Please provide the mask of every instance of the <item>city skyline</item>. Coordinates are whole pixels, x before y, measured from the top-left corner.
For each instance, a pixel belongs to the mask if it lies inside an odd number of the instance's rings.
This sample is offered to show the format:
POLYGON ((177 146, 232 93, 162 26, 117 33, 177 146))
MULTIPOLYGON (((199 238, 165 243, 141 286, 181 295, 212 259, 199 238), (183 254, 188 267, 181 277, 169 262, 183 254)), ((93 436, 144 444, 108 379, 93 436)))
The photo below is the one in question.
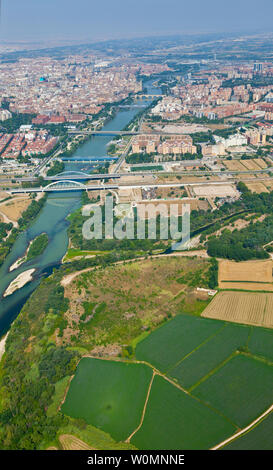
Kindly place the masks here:
POLYGON ((71 0, 64 0, 41 2, 30 0, 21 1, 17 0, 2 3, 2 16, 0 37, 2 41, 40 41, 47 40, 47 42, 58 40, 81 41, 92 41, 108 39, 143 36, 163 35, 194 32, 232 32, 269 31, 271 27, 271 20, 273 12, 273 4, 271 0, 260 0, 258 10, 256 0, 231 0, 228 4, 214 0, 194 0, 190 2, 183 0, 171 0, 167 3, 162 0, 150 0, 146 2, 140 0, 136 3, 131 0, 117 0, 113 2, 108 0, 98 3, 83 0, 79 0, 76 4, 71 0))

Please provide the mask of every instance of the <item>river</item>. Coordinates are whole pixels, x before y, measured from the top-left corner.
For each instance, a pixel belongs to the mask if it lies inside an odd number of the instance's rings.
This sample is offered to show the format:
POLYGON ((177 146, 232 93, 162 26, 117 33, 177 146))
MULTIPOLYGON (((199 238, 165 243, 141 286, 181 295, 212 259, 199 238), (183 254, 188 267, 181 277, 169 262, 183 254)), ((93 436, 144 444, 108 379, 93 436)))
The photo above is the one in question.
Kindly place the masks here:
MULTIPOLYGON (((37 218, 26 231, 19 235, 11 251, 0 269, 0 337, 8 331, 11 324, 17 316, 27 299, 38 286, 42 278, 51 274, 54 267, 58 266, 66 252, 69 243, 67 232, 68 225, 67 216, 81 206, 81 192, 59 193, 50 193, 44 206, 37 218), (24 255, 30 241, 42 233, 48 233, 49 243, 43 254, 23 264, 9 273, 10 268, 16 260, 24 255), (32 268, 36 269, 33 281, 4 299, 3 294, 10 283, 21 273, 32 268)), ((76 150, 70 161, 65 163, 65 171, 86 171, 91 172, 94 167, 94 163, 84 163, 72 160, 83 156, 85 161, 95 156, 102 157, 107 155, 107 144, 112 140, 112 136, 96 136, 91 138, 76 150)), ((122 130, 142 108, 137 108, 134 103, 131 107, 124 109, 119 109, 114 118, 105 124, 102 130, 122 130)), ((153 82, 149 81, 144 84, 150 94, 160 94, 161 90, 153 86, 153 82)), ((149 105, 151 101, 141 101, 140 105, 149 105)))

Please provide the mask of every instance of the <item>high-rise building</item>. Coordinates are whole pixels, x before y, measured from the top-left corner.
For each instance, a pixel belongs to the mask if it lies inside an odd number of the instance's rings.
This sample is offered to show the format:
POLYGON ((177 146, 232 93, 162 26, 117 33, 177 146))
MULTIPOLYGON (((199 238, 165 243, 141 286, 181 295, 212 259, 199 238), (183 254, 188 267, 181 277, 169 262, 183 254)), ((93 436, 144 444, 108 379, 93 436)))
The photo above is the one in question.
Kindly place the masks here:
POLYGON ((254 72, 257 73, 262 73, 263 69, 263 64, 261 63, 255 63, 254 66, 254 72))

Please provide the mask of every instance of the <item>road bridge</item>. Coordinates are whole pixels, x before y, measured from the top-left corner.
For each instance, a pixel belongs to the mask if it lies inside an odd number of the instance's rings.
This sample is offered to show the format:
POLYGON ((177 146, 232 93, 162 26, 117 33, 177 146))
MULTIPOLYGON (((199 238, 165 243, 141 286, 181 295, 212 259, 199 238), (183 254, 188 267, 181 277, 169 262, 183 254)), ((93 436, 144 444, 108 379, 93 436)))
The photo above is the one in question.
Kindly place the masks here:
POLYGON ((73 180, 77 180, 75 181, 84 180, 92 180, 109 179, 120 178, 120 174, 103 174, 105 173, 97 174, 94 173, 90 174, 84 172, 76 171, 71 170, 73 171, 67 171, 56 175, 45 177, 45 181, 54 181, 73 180))
POLYGON ((73 159, 68 157, 57 158, 56 160, 60 160, 64 162, 75 163, 106 163, 117 160, 120 157, 114 156, 107 156, 105 157, 73 157, 73 159))
POLYGON ((136 135, 140 134, 140 132, 132 131, 124 131, 118 130, 120 131, 111 130, 113 131, 99 130, 81 130, 72 129, 68 130, 69 135, 70 134, 81 135, 93 135, 110 136, 114 136, 121 135, 119 136, 128 135, 136 135))
POLYGON ((135 95, 135 100, 155 100, 163 97, 163 95, 161 94, 138 94, 140 95, 135 95))

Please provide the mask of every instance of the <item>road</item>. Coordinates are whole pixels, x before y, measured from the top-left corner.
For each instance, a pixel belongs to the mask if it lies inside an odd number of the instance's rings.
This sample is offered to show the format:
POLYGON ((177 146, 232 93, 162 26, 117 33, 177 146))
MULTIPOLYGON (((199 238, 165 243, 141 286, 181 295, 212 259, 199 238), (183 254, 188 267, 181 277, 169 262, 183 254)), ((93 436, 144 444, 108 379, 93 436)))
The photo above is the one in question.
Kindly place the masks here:
POLYGON ((131 145, 131 140, 132 140, 131 138, 127 145, 123 153, 120 157, 116 165, 114 172, 115 174, 119 172, 121 166, 125 160, 127 155, 128 155, 131 145))
MULTIPOLYGON (((228 180, 216 181, 204 181, 196 180, 195 182, 187 183, 189 182, 169 183, 153 183, 141 182, 132 184, 124 183, 107 183, 99 185, 85 185, 82 183, 78 183, 71 181, 67 181, 67 187, 58 187, 60 188, 54 186, 49 188, 45 187, 33 188, 12 188, 5 191, 12 194, 27 193, 54 192, 77 191, 81 190, 92 191, 115 189, 119 189, 121 188, 125 189, 146 188, 152 188, 167 187, 165 188, 180 187, 202 185, 202 186, 213 185, 222 185, 233 184, 237 182, 236 180, 232 179, 226 179, 228 180), (75 186, 71 185, 70 187, 69 183, 73 184, 74 182, 75 186)), ((253 182, 253 178, 246 180, 245 178, 244 182, 253 182)), ((260 178, 256 178, 255 181, 265 180, 260 178)))
MULTIPOLYGON (((153 176, 157 175, 186 177, 191 176, 223 176, 223 177, 253 174, 254 170, 244 171, 215 171, 211 170, 193 171, 186 171, 186 170, 170 172, 153 170, 136 172, 119 173, 119 170, 128 152, 128 148, 121 156, 118 161, 114 173, 101 174, 81 175, 80 174, 59 176, 57 175, 43 178, 47 181, 57 181, 74 179, 75 180, 90 180, 118 178, 124 176, 153 176)), ((18 178, 12 177, 18 182, 33 182, 37 180, 38 177, 30 176, 28 177, 18 178)), ((255 170, 255 174, 267 174, 271 172, 273 173, 273 167, 269 167, 261 170, 255 170)), ((11 181, 11 178, 5 178, 0 178, 0 183, 7 183, 11 181)), ((253 183, 260 178, 252 178, 253 183)))
POLYGON ((271 405, 266 411, 255 420, 246 427, 241 430, 229 438, 223 441, 219 444, 212 448, 211 450, 218 450, 225 446, 229 443, 233 441, 242 435, 248 432, 249 431, 273 411, 273 405, 271 405))

